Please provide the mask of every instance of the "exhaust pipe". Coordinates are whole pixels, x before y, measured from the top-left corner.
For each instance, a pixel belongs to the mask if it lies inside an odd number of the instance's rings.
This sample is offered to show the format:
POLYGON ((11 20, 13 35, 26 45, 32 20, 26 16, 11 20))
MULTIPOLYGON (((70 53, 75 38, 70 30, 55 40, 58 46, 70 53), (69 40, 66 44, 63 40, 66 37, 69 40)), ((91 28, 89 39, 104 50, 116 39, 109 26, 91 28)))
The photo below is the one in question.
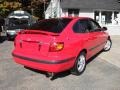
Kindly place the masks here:
POLYGON ((46 77, 48 77, 49 78, 50 76, 50 80, 53 80, 55 75, 55 73, 51 72, 47 72, 46 77))

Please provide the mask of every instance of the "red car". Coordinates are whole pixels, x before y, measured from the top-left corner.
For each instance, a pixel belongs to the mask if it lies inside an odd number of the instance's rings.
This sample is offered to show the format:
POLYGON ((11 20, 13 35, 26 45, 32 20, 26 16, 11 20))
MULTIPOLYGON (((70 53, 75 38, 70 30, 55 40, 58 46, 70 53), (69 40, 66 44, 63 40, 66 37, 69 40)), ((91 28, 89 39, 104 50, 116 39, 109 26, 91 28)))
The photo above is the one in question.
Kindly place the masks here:
POLYGON ((104 27, 102 29, 99 24, 92 19, 90 18, 82 17, 78 17, 76 18, 66 18, 50 19, 42 20, 36 23, 30 27, 26 30, 21 31, 17 36, 14 42, 15 46, 15 49, 14 49, 12 54, 15 61, 16 62, 25 66, 43 71, 51 73, 56 73, 65 71, 70 69, 72 74, 79 75, 85 70, 86 65, 86 61, 93 56, 102 50, 106 51, 110 50, 112 43, 109 35, 105 31, 108 29, 104 27))

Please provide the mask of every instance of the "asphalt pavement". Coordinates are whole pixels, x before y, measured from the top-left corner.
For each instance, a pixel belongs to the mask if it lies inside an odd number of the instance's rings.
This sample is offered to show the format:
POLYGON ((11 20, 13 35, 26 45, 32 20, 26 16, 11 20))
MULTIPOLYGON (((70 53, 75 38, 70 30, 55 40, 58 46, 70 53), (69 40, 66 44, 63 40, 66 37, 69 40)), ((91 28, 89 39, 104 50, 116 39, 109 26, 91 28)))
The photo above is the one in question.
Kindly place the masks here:
POLYGON ((73 75, 69 73, 69 71, 64 72, 57 75, 56 74, 56 78, 52 81, 48 78, 46 78, 45 74, 39 71, 27 69, 25 68, 21 65, 15 63, 12 58, 11 53, 13 49, 13 41, 8 41, 4 39, 0 42, 0 90, 120 90, 120 51, 119 53, 120 47, 120 36, 113 36, 112 38, 113 42, 113 46, 110 52, 102 52, 95 57, 91 59, 92 60, 88 63, 85 71, 82 75, 78 76, 73 75))

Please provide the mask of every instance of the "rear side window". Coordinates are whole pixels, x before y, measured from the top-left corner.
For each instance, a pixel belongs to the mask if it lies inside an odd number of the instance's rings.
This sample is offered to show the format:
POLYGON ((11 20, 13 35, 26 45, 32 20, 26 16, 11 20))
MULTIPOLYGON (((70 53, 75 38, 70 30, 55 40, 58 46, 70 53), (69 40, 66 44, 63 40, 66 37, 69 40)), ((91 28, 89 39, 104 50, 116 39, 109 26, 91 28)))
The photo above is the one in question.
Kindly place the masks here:
POLYGON ((50 32, 55 33, 61 33, 65 27, 69 24, 72 19, 66 19, 68 18, 64 19, 50 19, 42 20, 34 24, 27 29, 32 30, 37 30, 50 32))
POLYGON ((92 27, 90 31, 96 31, 96 30, 101 28, 99 24, 96 22, 92 20, 89 20, 89 22, 91 26, 92 27))
POLYGON ((73 31, 76 33, 84 33, 89 32, 89 31, 91 28, 88 22, 88 20, 80 20, 78 21, 77 21, 73 27, 73 31))

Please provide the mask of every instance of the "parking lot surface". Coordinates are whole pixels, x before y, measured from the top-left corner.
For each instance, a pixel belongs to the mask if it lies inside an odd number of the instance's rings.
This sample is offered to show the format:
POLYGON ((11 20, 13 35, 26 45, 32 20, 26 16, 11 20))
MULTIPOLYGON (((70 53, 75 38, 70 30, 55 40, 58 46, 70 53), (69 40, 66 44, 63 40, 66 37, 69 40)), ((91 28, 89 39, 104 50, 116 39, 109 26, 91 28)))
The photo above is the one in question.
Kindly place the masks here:
POLYGON ((57 78, 52 81, 44 76, 46 75, 38 71, 26 69, 21 65, 15 63, 12 58, 11 53, 13 49, 13 43, 14 42, 5 40, 1 41, 0 46, 0 90, 120 90, 120 51, 119 53, 120 47, 120 36, 114 37, 112 37, 113 42, 113 46, 110 52, 103 52, 98 55, 94 58, 93 58, 91 62, 88 63, 85 71, 82 75, 78 76, 75 76, 71 74, 68 72, 61 73, 55 77, 57 78))

